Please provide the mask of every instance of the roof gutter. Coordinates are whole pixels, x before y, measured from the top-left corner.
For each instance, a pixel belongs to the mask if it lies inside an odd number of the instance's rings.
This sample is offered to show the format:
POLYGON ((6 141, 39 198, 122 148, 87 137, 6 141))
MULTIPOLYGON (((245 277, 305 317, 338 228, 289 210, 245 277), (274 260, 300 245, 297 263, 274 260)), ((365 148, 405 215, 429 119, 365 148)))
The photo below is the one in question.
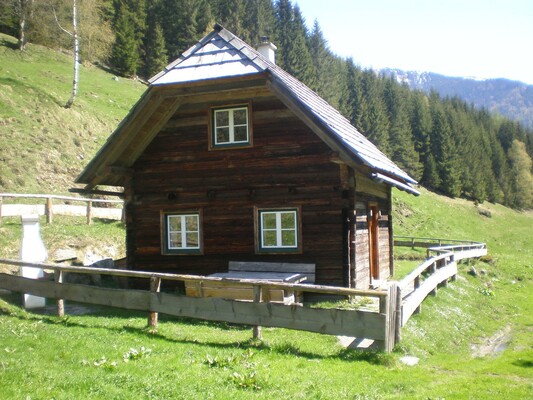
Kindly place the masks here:
POLYGON ((386 183, 399 189, 400 190, 405 191, 416 196, 420 196, 420 192, 415 189, 411 186, 407 184, 403 183, 379 173, 372 173, 371 176, 373 180, 379 183, 386 183))

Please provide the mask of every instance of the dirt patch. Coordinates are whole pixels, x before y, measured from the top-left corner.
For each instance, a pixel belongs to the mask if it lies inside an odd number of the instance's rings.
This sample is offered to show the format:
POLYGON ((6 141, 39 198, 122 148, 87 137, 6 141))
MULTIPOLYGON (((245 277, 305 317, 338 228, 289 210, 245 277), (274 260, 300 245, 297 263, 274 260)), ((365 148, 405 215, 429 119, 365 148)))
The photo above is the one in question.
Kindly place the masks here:
POLYGON ((472 353, 474 357, 496 356, 503 352, 507 347, 511 339, 511 326, 506 326, 505 328, 497 332, 491 337, 486 339, 482 344, 476 345, 472 345, 472 353))

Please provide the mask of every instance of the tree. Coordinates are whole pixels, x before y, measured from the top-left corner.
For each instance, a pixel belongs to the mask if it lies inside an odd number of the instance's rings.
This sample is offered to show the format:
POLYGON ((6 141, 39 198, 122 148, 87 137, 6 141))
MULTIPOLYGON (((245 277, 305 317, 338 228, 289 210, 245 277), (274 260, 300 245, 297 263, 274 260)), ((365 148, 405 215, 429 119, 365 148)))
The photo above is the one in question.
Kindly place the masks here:
POLYGON ((22 51, 26 49, 27 38, 28 22, 32 15, 33 9, 33 0, 3 0, 0 4, 0 25, 6 33, 11 34, 18 37, 18 48, 22 51))
POLYGON ((382 90, 380 82, 372 70, 367 69, 363 71, 361 81, 362 81, 363 91, 368 110, 368 114, 365 118, 364 114, 361 121, 361 128, 364 134, 384 153, 389 156, 392 152, 389 133, 390 126, 390 122, 388 118, 385 104, 382 95, 382 90))
POLYGON ((150 22, 145 44, 145 51, 144 74, 148 79, 162 70, 168 63, 168 58, 162 29, 157 22, 150 22))
POLYGON ((514 194, 513 199, 512 206, 521 209, 533 208, 533 177, 532 170, 533 162, 527 153, 525 144, 515 138, 508 152, 508 156, 511 164, 512 172, 512 185, 514 194))
POLYGON ((431 142, 431 150, 435 158, 438 173, 441 181, 438 189, 443 193, 452 197, 458 197, 461 193, 460 172, 458 166, 457 151, 456 147, 448 119, 444 110, 444 107, 441 102, 433 101, 432 106, 432 122, 433 128, 431 142))
POLYGON ((129 17, 128 12, 124 7, 120 7, 116 19, 114 26, 115 34, 116 38, 113 47, 111 57, 111 62, 120 73, 125 76, 136 76, 140 60, 137 42, 135 38, 135 33, 133 23, 129 17))

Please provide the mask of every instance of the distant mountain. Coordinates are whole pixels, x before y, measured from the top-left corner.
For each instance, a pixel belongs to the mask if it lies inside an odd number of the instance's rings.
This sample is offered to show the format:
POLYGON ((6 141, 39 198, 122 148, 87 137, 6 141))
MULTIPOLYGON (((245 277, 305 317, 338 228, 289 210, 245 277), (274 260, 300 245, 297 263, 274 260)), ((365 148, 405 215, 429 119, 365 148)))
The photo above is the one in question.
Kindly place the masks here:
POLYGON ((484 80, 472 78, 451 77, 429 72, 404 71, 396 69, 384 69, 380 71, 387 75, 394 75, 400 83, 407 83, 409 87, 429 92, 432 88, 443 97, 450 97, 457 96, 479 108, 484 107, 490 111, 498 113, 508 118, 519 122, 529 129, 533 129, 533 85, 528 85, 524 83, 501 78, 484 80))

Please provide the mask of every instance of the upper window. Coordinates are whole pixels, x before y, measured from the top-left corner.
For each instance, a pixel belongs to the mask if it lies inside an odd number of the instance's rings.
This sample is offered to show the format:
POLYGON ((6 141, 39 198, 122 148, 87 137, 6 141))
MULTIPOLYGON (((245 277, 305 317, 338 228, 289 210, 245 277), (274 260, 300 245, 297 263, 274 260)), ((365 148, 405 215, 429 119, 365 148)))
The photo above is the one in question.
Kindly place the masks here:
POLYGON ((163 215, 164 221, 164 252, 169 254, 178 253, 201 253, 201 231, 200 212, 191 212, 189 213, 166 213, 163 215))
POLYGON ((290 209, 262 210, 257 210, 258 230, 258 252, 294 252, 300 250, 300 235, 298 209, 290 209))
POLYGON ((249 112, 249 105, 220 108, 215 108, 211 110, 211 135, 210 140, 211 144, 211 148, 238 147, 245 147, 251 145, 251 134, 249 112))

